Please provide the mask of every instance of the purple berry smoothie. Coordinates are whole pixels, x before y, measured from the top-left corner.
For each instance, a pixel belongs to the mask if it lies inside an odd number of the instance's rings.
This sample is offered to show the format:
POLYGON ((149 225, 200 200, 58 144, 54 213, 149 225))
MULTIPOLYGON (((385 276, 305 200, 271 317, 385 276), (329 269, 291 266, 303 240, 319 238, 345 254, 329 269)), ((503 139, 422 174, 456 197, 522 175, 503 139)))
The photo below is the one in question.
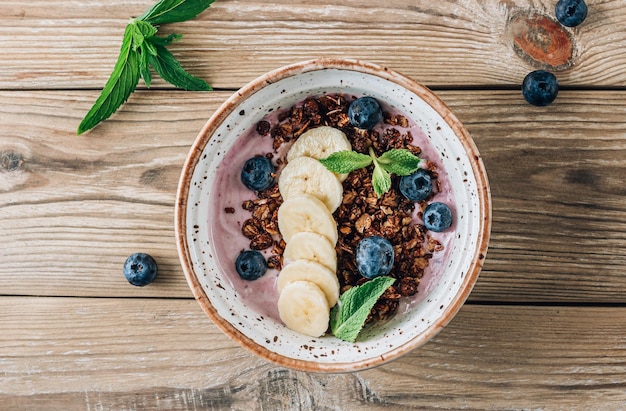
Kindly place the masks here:
MULTIPOLYGON (((238 139, 225 155, 218 168, 212 192, 219 194, 213 199, 209 215, 216 217, 208 222, 213 247, 212 251, 219 267, 223 271, 240 298, 250 307, 264 317, 280 321, 277 308, 278 294, 276 287, 276 281, 279 271, 275 269, 269 269, 263 277, 254 281, 241 280, 235 269, 234 262, 240 252, 249 248, 250 241, 242 233, 242 223, 250 217, 250 212, 242 209, 242 202, 256 198, 256 194, 244 186, 240 179, 240 173, 245 161, 256 155, 274 154, 273 163, 279 158, 284 158, 290 146, 290 143, 284 143, 276 153, 273 149, 273 139, 270 135, 262 136, 253 127, 238 139)), ((431 200, 443 202, 449 205, 455 215, 454 197, 449 180, 437 153, 422 130, 406 114, 380 102, 384 112, 405 115, 409 121, 408 127, 393 126, 402 132, 410 131, 413 138, 413 145, 421 148, 420 158, 434 163, 437 167, 441 189, 431 200)), ((436 284, 440 273, 444 270, 451 243, 454 239, 455 221, 452 226, 442 233, 430 233, 431 237, 443 245, 443 251, 436 252, 430 260, 415 296, 404 298, 398 313, 406 312, 413 305, 424 300, 429 292, 436 284)), ((277 124, 280 112, 274 111, 263 118, 271 124, 277 124)), ((422 223, 416 210, 413 216, 415 223, 422 223)), ((375 127, 380 130, 391 126, 380 124, 375 127)), ((269 249, 262 252, 268 258, 271 254, 269 249)))

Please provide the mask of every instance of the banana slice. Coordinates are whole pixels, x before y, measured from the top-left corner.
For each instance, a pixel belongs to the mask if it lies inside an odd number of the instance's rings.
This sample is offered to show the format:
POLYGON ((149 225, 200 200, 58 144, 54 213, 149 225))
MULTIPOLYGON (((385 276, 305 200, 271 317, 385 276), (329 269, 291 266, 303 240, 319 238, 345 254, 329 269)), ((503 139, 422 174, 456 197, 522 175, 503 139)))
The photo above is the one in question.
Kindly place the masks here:
POLYGON ((338 238, 337 224, 330 212, 323 202, 313 195, 307 194, 298 194, 290 197, 283 202, 278 210, 278 227, 286 243, 290 242, 292 237, 297 233, 302 232, 313 232, 325 236, 334 246, 337 242, 338 238))
POLYGON ((320 199, 332 213, 340 206, 343 199, 343 187, 332 172, 327 169, 317 160, 310 157, 295 157, 284 167, 280 174, 278 181, 278 186, 283 199, 287 200, 292 196, 303 193, 310 194, 320 199))
POLYGON ((339 297, 339 291, 340 287, 338 279, 335 273, 324 266, 316 262, 305 260, 297 260, 283 267, 278 276, 277 283, 277 288, 280 294, 284 290, 287 285, 299 281, 310 281, 320 288, 325 294, 330 307, 334 306, 337 302, 339 297))
POLYGON ((326 267, 335 273, 337 269, 337 253, 332 243, 324 236, 316 233, 308 232, 301 232, 294 235, 287 244, 284 250, 283 255, 286 264, 299 260, 306 260, 318 263, 326 267))
POLYGON ((337 151, 352 150, 351 145, 345 134, 340 130, 336 128, 328 126, 323 126, 311 129, 302 134, 294 143, 291 147, 287 155, 287 160, 291 161, 294 157, 305 156, 317 159, 325 158, 337 151))
POLYGON ((319 287, 312 283, 307 281, 297 281, 291 283, 284 288, 280 295, 278 302, 279 315, 281 319, 287 327, 297 332, 314 337, 318 337, 324 334, 328 328, 330 312, 329 305, 325 295, 319 287))
MULTIPOLYGON (((321 126, 307 131, 300 136, 294 143, 287 154, 287 160, 290 161, 297 157, 303 156, 310 157, 317 159, 321 159, 326 158, 332 154, 339 151, 348 151, 352 150, 351 144, 345 134, 340 130, 333 127, 325 126, 321 126)), ((335 174, 341 183, 347 178, 347 174, 335 174)))

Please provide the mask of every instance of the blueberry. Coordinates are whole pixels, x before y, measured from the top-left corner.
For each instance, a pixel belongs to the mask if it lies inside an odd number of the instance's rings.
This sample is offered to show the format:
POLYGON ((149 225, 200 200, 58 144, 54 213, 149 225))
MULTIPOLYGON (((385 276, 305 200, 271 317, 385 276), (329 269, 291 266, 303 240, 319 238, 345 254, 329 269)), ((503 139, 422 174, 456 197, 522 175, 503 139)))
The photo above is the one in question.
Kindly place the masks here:
POLYGON ((419 169, 411 175, 401 177, 399 184, 399 190, 406 198, 414 202, 421 201, 427 198, 432 193, 432 180, 430 175, 425 169, 419 169))
POLYGON ((536 106, 545 106, 554 101, 558 93, 558 82, 554 74, 543 70, 537 70, 529 73, 524 79, 522 85, 522 93, 527 102, 536 106))
POLYGON ((428 230, 436 232, 442 232, 451 226, 452 222, 452 213, 450 209, 446 204, 439 202, 433 202, 426 207, 423 216, 424 224, 428 230))
POLYGON ((247 160, 244 165, 241 172, 241 181, 248 189, 256 191, 262 191, 270 187, 274 182, 274 175, 275 169, 268 158, 263 156, 256 156, 247 160))
POLYGON ((371 130, 376 124, 382 120, 383 116, 381 107, 377 100, 371 97, 367 96, 366 97, 362 97, 355 100, 350 104, 348 112, 349 118, 352 125, 361 129, 371 130))
POLYGON ((582 23, 587 16, 588 8, 584 0, 560 0, 556 3, 555 10, 555 15, 558 21, 565 26, 570 27, 574 27, 582 23))
POLYGON ((391 270, 394 262, 394 250, 392 244, 385 238, 378 236, 371 236, 365 238, 359 242, 356 252, 356 263, 358 271, 365 277, 371 279, 379 276, 388 274, 391 270))
POLYGON ((263 255, 259 251, 251 250, 241 251, 235 262, 235 267, 237 272, 242 279, 250 281, 256 280, 265 274, 268 268, 267 263, 263 255))
POLYGON ((157 275, 158 270, 156 262, 150 255, 143 253, 135 253, 130 255, 125 262, 123 269, 123 273, 128 282, 133 285, 142 287, 153 282, 157 275))

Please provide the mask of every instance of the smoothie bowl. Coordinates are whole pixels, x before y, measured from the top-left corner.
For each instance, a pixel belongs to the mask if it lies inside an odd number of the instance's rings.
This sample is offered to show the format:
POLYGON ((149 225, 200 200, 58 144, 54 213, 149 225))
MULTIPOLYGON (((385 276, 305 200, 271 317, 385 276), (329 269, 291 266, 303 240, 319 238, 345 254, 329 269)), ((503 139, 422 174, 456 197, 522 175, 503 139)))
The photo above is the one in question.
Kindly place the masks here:
POLYGON ((401 74, 373 64, 352 60, 320 59, 287 66, 263 75, 237 92, 216 111, 198 135, 185 164, 179 185, 176 209, 176 238, 183 269, 193 294, 207 315, 230 337, 263 358, 293 369, 326 372, 356 371, 388 362, 427 342, 450 321, 463 304, 476 281, 485 258, 490 230, 491 206, 486 172, 472 139, 454 114, 428 89, 401 74))

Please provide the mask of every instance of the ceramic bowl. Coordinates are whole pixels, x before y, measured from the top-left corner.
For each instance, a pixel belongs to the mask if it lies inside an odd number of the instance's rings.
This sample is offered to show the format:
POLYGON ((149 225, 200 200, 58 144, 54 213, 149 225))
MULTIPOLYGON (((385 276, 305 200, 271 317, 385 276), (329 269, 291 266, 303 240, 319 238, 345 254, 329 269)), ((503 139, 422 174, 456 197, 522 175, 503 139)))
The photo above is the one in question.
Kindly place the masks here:
POLYGON ((488 182, 480 156, 469 134, 459 120, 432 91, 405 76, 381 66, 360 61, 336 59, 319 59, 290 65, 265 74, 236 92, 214 113, 200 132, 189 153, 180 179, 175 213, 177 245, 183 269, 192 292, 202 308, 216 325, 239 344, 266 359, 284 366, 300 370, 324 372, 349 372, 376 366, 394 359, 427 342, 449 322, 464 303, 477 279, 487 251, 491 212, 488 182), (446 173, 452 195, 455 222, 451 230, 449 244, 421 281, 419 292, 415 297, 405 297, 397 313, 391 319, 365 328, 355 343, 348 343, 330 335, 313 338, 293 332, 281 323, 275 308, 274 274, 267 274, 261 279, 244 285, 234 274, 233 256, 224 259, 222 249, 242 236, 240 231, 241 217, 232 217, 229 224, 218 199, 238 182, 216 181, 218 167, 238 167, 228 155, 241 149, 239 138, 269 113, 287 108, 309 96, 323 93, 343 93, 347 95, 369 95, 403 112, 420 127, 430 146, 430 155, 446 173), (268 302, 259 304, 265 297, 268 302))

